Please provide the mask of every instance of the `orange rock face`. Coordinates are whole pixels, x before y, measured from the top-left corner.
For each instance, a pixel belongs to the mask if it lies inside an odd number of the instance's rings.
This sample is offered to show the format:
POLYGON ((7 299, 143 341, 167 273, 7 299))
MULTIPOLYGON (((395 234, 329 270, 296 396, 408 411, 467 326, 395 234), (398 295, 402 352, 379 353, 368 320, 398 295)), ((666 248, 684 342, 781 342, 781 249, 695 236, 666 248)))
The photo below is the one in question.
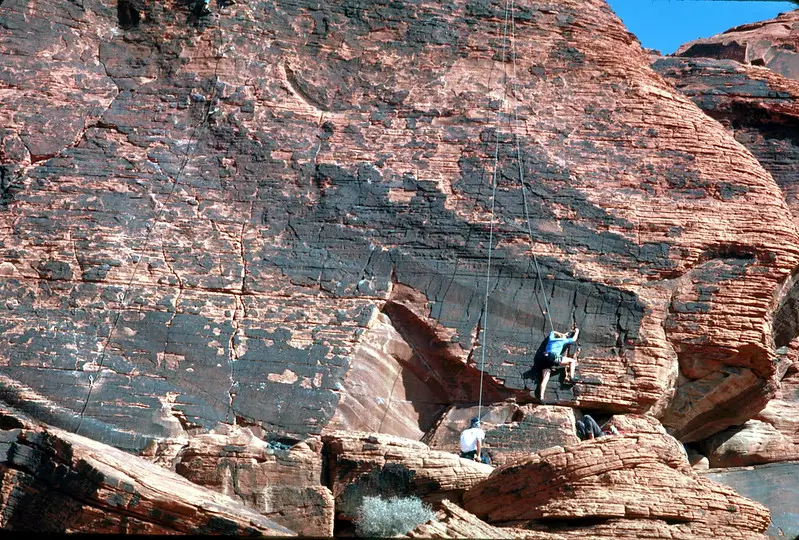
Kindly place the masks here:
POLYGON ((799 80, 799 53, 796 48, 799 43, 799 31, 796 26, 799 21, 799 9, 789 12, 783 13, 774 19, 748 24, 733 28, 710 38, 701 39, 684 44, 677 50, 676 54, 688 57, 703 57, 731 59, 740 63, 764 66, 787 77, 799 80))
POLYGON ((517 525, 526 520, 538 523, 557 524, 559 520, 567 522, 575 518, 622 521, 608 526, 608 534, 613 528, 624 529, 625 520, 635 519, 643 521, 637 527, 648 527, 647 520, 654 520, 653 528, 662 528, 667 524, 677 525, 675 535, 687 534, 696 535, 720 534, 733 538, 747 538, 763 534, 769 523, 769 512, 763 506, 740 496, 730 489, 700 477, 690 469, 680 444, 668 435, 643 434, 622 436, 608 436, 566 447, 555 447, 516 461, 498 469, 487 479, 468 491, 463 498, 465 509, 491 524, 517 525))
POLYGON ((173 473, 139 458, 89 439, 54 428, 21 429, 0 430, 0 528, 7 531, 127 534, 171 534, 198 535, 213 534, 283 536, 294 536, 293 532, 273 522, 230 498, 198 486, 173 473))
POLYGON ((545 401, 614 413, 651 412, 684 441, 698 440, 750 418, 775 394, 774 306, 796 265, 799 238, 779 188, 747 150, 648 67, 649 59, 602 0, 518 4, 505 35, 505 5, 496 1, 398 4, 238 2, 202 17, 177 0, 125 2, 122 11, 112 0, 87 0, 78 4, 38 0, 33 10, 22 0, 4 0, 0 72, 4 125, 0 139, 2 260, 0 358, 9 399, 38 417, 138 453, 154 441, 179 440, 237 418, 303 439, 330 424, 419 436, 447 406, 475 404, 483 366, 489 402, 527 395, 537 386, 531 357, 549 327, 582 326, 581 382, 571 386, 554 377, 545 401), (393 382, 369 378, 372 366, 393 382))
POLYGON ((269 518, 302 536, 333 537, 334 502, 330 490, 322 484, 323 473, 322 444, 317 437, 291 445, 265 442, 246 429, 233 428, 221 433, 193 437, 177 456, 175 468, 177 473, 196 484, 210 488, 238 500, 269 518))

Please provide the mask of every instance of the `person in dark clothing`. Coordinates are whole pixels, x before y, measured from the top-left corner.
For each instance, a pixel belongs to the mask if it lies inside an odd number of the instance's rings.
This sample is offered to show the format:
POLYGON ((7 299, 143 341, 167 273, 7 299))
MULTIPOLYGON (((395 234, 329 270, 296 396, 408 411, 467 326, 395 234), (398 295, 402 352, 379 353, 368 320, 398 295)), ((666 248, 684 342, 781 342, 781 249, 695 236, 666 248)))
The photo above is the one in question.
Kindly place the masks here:
POLYGON ((576 342, 579 335, 579 328, 575 325, 569 334, 558 333, 553 330, 539 348, 534 359, 534 369, 542 374, 539 387, 539 399, 543 402, 545 390, 549 380, 552 371, 561 367, 569 367, 569 371, 567 377, 567 381, 574 381, 577 362, 576 357, 565 356, 563 353, 564 348, 576 342))
POLYGON ((583 418, 576 421, 576 432, 580 440, 585 440, 592 439, 608 435, 618 435, 619 433, 614 426, 610 426, 609 431, 603 431, 594 419, 590 415, 586 414, 583 418))
POLYGON ((583 418, 576 421, 576 428, 577 436, 582 440, 605 436, 600 427, 590 415, 586 414, 583 418))

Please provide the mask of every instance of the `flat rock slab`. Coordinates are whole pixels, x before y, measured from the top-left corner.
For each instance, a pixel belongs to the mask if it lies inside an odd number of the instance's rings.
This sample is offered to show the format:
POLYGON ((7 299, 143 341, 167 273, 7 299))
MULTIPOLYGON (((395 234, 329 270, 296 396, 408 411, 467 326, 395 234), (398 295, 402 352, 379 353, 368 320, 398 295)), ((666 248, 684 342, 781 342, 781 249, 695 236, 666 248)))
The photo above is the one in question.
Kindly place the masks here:
POLYGON ((0 431, 0 528, 11 531, 64 532, 122 534, 217 534, 259 536, 295 536, 293 532, 230 498, 193 484, 180 476, 144 460, 95 441, 56 429, 36 430, 18 429, 0 431))

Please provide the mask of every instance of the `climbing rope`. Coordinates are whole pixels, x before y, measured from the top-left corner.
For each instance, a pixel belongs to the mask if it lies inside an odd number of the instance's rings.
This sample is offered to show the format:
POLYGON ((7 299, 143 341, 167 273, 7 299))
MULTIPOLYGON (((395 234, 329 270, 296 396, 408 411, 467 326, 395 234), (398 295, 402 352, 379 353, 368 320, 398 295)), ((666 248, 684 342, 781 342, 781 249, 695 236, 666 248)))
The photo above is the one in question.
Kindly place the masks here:
POLYGON ((511 7, 511 56, 513 69, 512 72, 514 107, 514 116, 511 131, 515 141, 516 152, 520 186, 522 192, 524 213, 527 226, 528 237, 530 242, 538 282, 545 307, 545 314, 549 323, 550 330, 554 330, 554 325, 551 317, 549 304, 545 293, 539 265, 536 254, 532 247, 534 243, 527 196, 527 191, 524 179, 524 169, 520 147, 520 137, 516 130, 518 122, 517 77, 517 70, 515 44, 515 19, 513 16, 513 1, 511 7))
MULTIPOLYGON (((96 371, 97 377, 89 376, 89 389, 79 414, 78 424, 75 430, 75 434, 79 434, 94 388, 101 378, 108 347, 112 340, 117 327, 129 293, 150 242, 150 238, 168 205, 171 201, 179 181, 190 159, 190 155, 196 148, 198 141, 197 133, 200 128, 207 124, 217 92, 219 78, 218 73, 219 63, 222 56, 221 51, 216 50, 216 63, 211 98, 207 100, 207 105, 199 122, 195 124, 181 164, 173 180, 172 185, 165 201, 158 212, 153 222, 148 228, 140 250, 143 255, 136 256, 136 262, 132 273, 123 291, 120 301, 120 306, 117 311, 107 339, 102 348, 96 371)), ((217 24, 217 31, 220 27, 218 19, 217 24)), ((175 310, 179 309, 176 304, 175 310)))
MULTIPOLYGON (((539 263, 535 251, 531 248, 534 244, 527 192, 524 177, 524 165, 522 159, 520 144, 520 137, 517 131, 519 120, 518 116, 517 67, 515 41, 515 0, 506 0, 504 18, 501 61, 503 65, 503 88, 507 89, 507 73, 504 67, 504 63, 508 55, 508 27, 510 23, 510 57, 512 64, 512 86, 514 103, 512 123, 509 122, 511 134, 515 141, 516 156, 519 178, 522 194, 524 214, 526 223, 526 230, 530 244, 537 278, 537 282, 544 305, 544 313, 549 324, 550 330, 555 330, 551 315, 549 302, 545 292, 539 263)), ((495 132, 496 143, 495 147, 492 180, 491 211, 487 265, 486 285, 483 310, 481 356, 479 396, 478 405, 478 418, 482 418, 483 379, 484 381, 487 334, 488 308, 495 216, 495 199, 497 187, 497 176, 500 144, 499 131, 501 124, 502 106, 497 112, 497 128, 495 132)))
MULTIPOLYGON (((493 246, 493 237, 495 218, 495 199, 497 187, 497 179, 500 139, 499 135, 502 119, 502 107, 500 106, 497 112, 497 124, 495 132, 495 144, 493 164, 491 200, 491 214, 487 261, 487 271, 483 310, 482 336, 478 412, 477 418, 482 418, 482 405, 483 385, 485 368, 486 343, 488 312, 488 304, 490 293, 490 283, 493 246)), ((504 68, 504 64, 507 51, 508 26, 510 11, 509 7, 511 0, 506 0, 504 18, 501 62, 503 66, 503 87, 507 87, 507 74, 504 68)))

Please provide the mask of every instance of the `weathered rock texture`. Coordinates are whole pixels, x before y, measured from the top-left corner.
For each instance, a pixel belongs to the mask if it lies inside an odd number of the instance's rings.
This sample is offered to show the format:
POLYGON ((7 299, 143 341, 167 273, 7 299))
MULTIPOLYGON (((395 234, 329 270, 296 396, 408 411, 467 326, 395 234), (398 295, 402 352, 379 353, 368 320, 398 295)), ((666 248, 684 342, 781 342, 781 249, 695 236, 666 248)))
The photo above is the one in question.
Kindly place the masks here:
POLYGON ((194 437, 177 455, 176 472, 196 484, 210 488, 242 502, 269 518, 302 536, 333 537, 334 502, 330 490, 322 484, 323 472, 322 443, 317 437, 289 445, 280 441, 266 442, 245 428, 232 428, 221 432, 194 437))
POLYGON ((741 63, 764 66, 775 72, 791 78, 799 80, 799 10, 783 13, 773 19, 739 26, 715 36, 683 44, 675 54, 690 57, 700 57, 729 59, 741 63))
MULTIPOLYGON (((799 176, 797 170, 799 159, 799 143, 796 139, 796 132, 799 127, 799 81, 787 78, 764 67, 747 65, 731 60, 705 58, 663 57, 655 61, 652 66, 709 115, 724 125, 740 143, 748 148, 779 185, 795 218, 799 217, 799 176)), ((779 348, 785 345, 794 337, 790 332, 782 332, 778 325, 795 321, 795 317, 778 317, 775 326, 775 339, 779 348)))
POLYGON ((177 475, 149 462, 92 440, 54 428, 43 429, 9 428, 9 416, 4 416, 4 425, 0 433, 0 528, 7 531, 19 531, 127 534, 208 534, 293 536, 292 532, 229 498, 197 486, 177 475))
MULTIPOLYGON (((796 221, 799 216, 799 141, 796 136, 799 125, 799 82, 782 76, 764 67, 745 65, 732 60, 670 57, 658 59, 652 66, 660 73, 674 82, 675 86, 711 116, 723 124, 759 161, 771 174, 782 190, 796 221)), ((789 374, 777 367, 777 379, 783 378, 780 390, 764 409, 745 422, 716 434, 701 445, 714 467, 725 467, 799 458, 798 433, 799 397, 795 396, 794 367, 789 374)), ((780 296, 773 322, 774 345, 778 348, 780 364, 788 366, 799 359, 795 334, 799 302, 794 285, 796 281, 795 275, 787 281, 780 296)))
MULTIPOLYGON (((553 446, 564 446, 578 442, 575 427, 575 414, 572 408, 553 406, 519 405, 511 402, 484 408, 481 412, 482 428, 486 433, 484 447, 491 457, 492 465, 501 465, 516 458, 553 446)), ((478 416, 478 407, 453 407, 443 415, 433 430, 423 439, 431 448, 456 453, 460 453, 460 433, 469 427, 471 418, 478 416)))
POLYGON ((513 531, 492 526, 484 522, 447 500, 442 500, 441 508, 437 513, 436 519, 432 521, 419 526, 404 536, 411 538, 494 538, 501 539, 524 538, 513 533, 513 531))
POLYGON ((477 403, 484 358, 486 400, 499 401, 529 393, 531 357, 548 327, 542 308, 546 298, 555 326, 564 330, 575 320, 582 328, 582 382, 568 387, 554 377, 547 391, 548 401, 617 413, 651 411, 683 440, 698 440, 749 419, 776 393, 773 318, 787 279, 796 268, 799 237, 779 188, 753 157, 723 129, 648 67, 649 58, 602 0, 518 3, 513 13, 513 36, 504 37, 505 4, 499 0, 395 2, 240 1, 199 20, 182 1, 5 0, 0 7, 0 76, 2 199, 0 210, 0 357, 2 398, 58 426, 140 453, 154 440, 181 440, 237 418, 301 438, 330 424, 420 435, 448 405, 477 403), (371 365, 393 383, 369 384, 371 365), (493 245, 490 281, 486 280, 489 240, 493 245))
MULTIPOLYGON (((608 436, 566 447, 555 447, 516 461, 498 469, 487 479, 464 494, 464 508, 490 524, 517 524, 530 519, 535 525, 552 524, 557 532, 559 523, 578 530, 573 521, 581 519, 592 525, 601 524, 608 535, 632 536, 650 534, 662 537, 681 537, 719 535, 731 538, 751 538, 761 535, 769 525, 769 512, 764 506, 742 497, 726 487, 698 476, 689 466, 679 442, 667 435, 642 435, 608 436)), ((599 534, 593 526, 584 531, 591 535, 599 534)))
POLYGON ((799 460, 799 364, 794 363, 783 378, 777 397, 769 402, 765 408, 743 425, 729 428, 701 442, 700 447, 709 460, 710 467, 731 467, 779 461, 799 460))
POLYGON ((392 436, 350 432, 336 432, 323 436, 327 451, 329 484, 335 497, 337 518, 354 519, 363 496, 417 496, 427 501, 435 502, 445 499, 459 502, 464 492, 488 476, 494 467, 461 458, 453 453, 431 450, 423 443, 392 436))

